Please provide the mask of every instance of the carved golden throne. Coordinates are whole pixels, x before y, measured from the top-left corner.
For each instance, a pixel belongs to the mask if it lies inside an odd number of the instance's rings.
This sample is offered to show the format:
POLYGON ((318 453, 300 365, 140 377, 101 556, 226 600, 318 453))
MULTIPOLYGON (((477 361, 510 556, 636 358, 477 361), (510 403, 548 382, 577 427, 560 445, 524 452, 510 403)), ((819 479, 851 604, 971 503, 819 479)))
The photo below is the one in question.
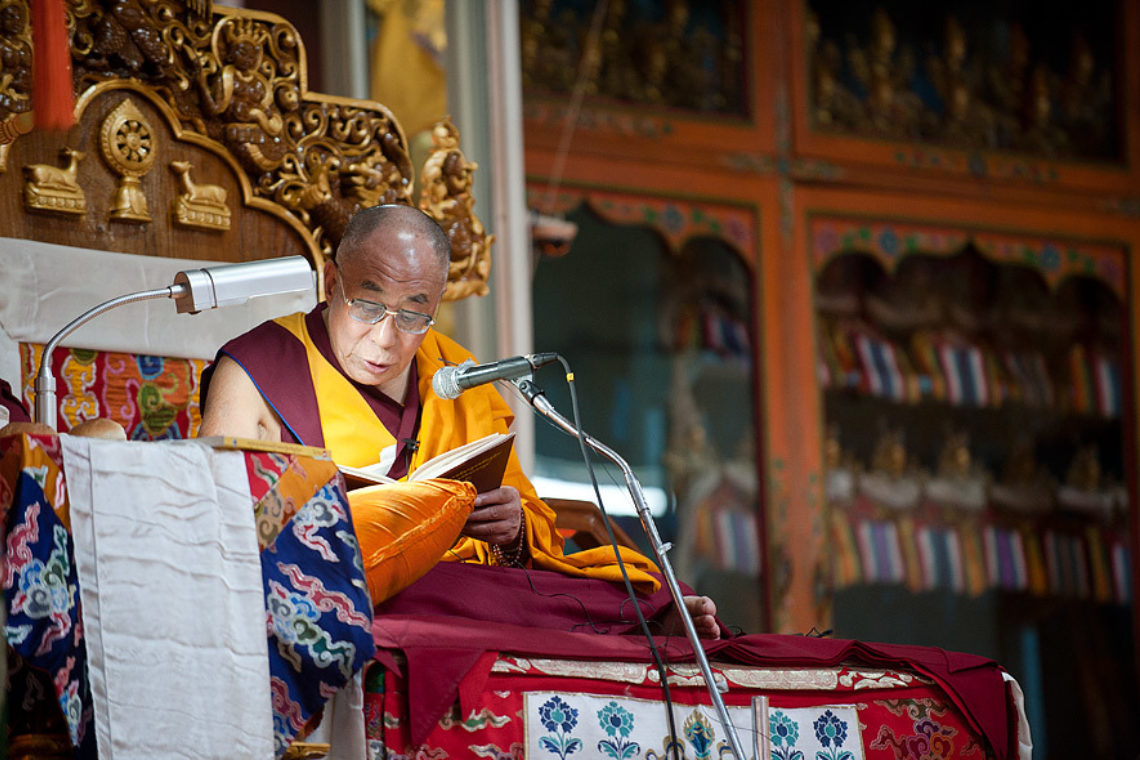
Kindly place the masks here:
MULTIPOLYGON (((434 131, 435 145, 422 167, 417 188, 407 137, 384 105, 309 91, 305 45, 295 26, 272 14, 213 6, 208 0, 66 0, 75 125, 63 132, 36 128, 32 101, 36 56, 29 0, 0 0, 0 278, 13 293, 0 294, 0 372, 31 406, 31 388, 47 338, 78 313, 112 295, 131 291, 131 278, 195 261, 237 262, 301 254, 311 262, 321 294, 323 262, 333 254, 349 218, 361 208, 387 203, 417 205, 438 219, 452 241, 452 259, 445 301, 486 293, 492 239, 473 212, 470 175, 476 167, 464 157, 456 128, 445 120, 434 131), (69 294, 62 307, 74 309, 65 319, 47 309, 47 294, 62 288, 69 294), (67 251, 66 264, 50 263, 56 251, 67 251)), ((183 318, 184 341, 153 341, 144 318, 129 335, 98 334, 94 343, 57 349, 51 358, 59 389, 59 429, 64 432, 93 417, 114 419, 135 439, 191 438, 199 425, 198 377, 218 346, 200 340, 201 321, 183 318)), ((68 739, 51 720, 10 741, 9 757, 71 757, 68 739)), ((322 748, 295 745, 292 756, 319 756, 322 748)))
MULTIPOLYGON (((445 301, 487 293, 492 239, 473 212, 470 177, 477 166, 465 158, 456 128, 444 119, 433 130, 434 147, 421 167, 418 192, 407 138, 390 112, 380 104, 309 91, 305 47, 297 29, 284 19, 265 13, 217 7, 201 0, 68 0, 65 7, 75 99, 74 126, 62 132, 34 128, 32 96, 34 49, 29 0, 0 1, 0 238, 0 264, 14 289, 18 281, 51 291, 54 269, 43 262, 50 250, 66 249, 92 287, 72 291, 74 310, 64 319, 27 308, 0 309, 0 352, 14 353, 0 370, 31 406, 31 389, 48 337, 74 315, 101 300, 96 283, 113 295, 132 290, 119 280, 142 262, 167 259, 178 269, 188 261, 236 262, 299 254, 311 261, 322 293, 322 264, 335 250, 349 218, 361 208, 384 203, 416 204, 439 220, 453 244, 445 301)), ((197 379, 221 341, 155 346, 141 329, 138 336, 101 336, 91 348, 58 348, 51 358, 59 389, 59 429, 65 431, 93 418, 113 418, 135 439, 191 438, 199 425, 197 379), (108 368, 124 364, 161 368, 157 375, 126 381, 108 368), (102 337, 114 337, 115 351, 101 344, 102 337)), ((607 540, 594 504, 557 502, 560 529, 581 547, 594 546, 607 540)), ((68 739, 51 721, 11 740, 11 757, 69 757, 68 739)), ((320 756, 323 748, 296 744, 292 756, 320 756)), ((22 294, 24 304, 41 302, 42 291, 22 294)), ((197 331, 199 322, 184 319, 185 331, 197 331)))
POLYGON ((452 237, 455 252, 447 299, 485 291, 491 240, 471 211, 470 173, 474 166, 463 157, 455 128, 444 122, 436 129, 437 147, 425 163, 420 199, 413 198, 414 173, 405 135, 389 111, 380 104, 311 92, 307 84, 305 47, 297 30, 282 18, 263 13, 167 0, 73 0, 66 5, 76 99, 76 125, 65 132, 31 130, 32 37, 26 0, 0 1, 0 42, 4 47, 0 77, 0 178, 6 236, 131 254, 238 261, 295 254, 308 255, 319 274, 324 258, 333 253, 349 217, 360 208, 385 203, 417 203, 438 218, 452 237))
MULTIPOLYGON (((269 14, 166 0, 75 0, 65 4, 75 95, 75 125, 64 132, 33 129, 32 92, 34 52, 28 0, 1 0, 0 9, 0 201, 5 239, 156 258, 234 262, 300 254, 311 260, 322 293, 322 264, 335 250, 348 219, 360 208, 386 203, 416 204, 437 218, 452 240, 453 254, 445 301, 487 292, 492 239, 474 213, 470 186, 475 165, 464 157, 455 127, 444 119, 434 130, 435 145, 424 164, 417 194, 407 138, 392 115, 382 104, 314 93, 308 90, 305 47, 297 30, 285 20, 269 14)), ((5 378, 28 393, 45 330, 18 329, 22 314, 6 313, 0 322, 21 346, 20 377, 5 378)), ((193 434, 198 418, 193 394, 182 394, 179 429, 118 418, 134 437, 185 437, 193 434)), ((116 416, 115 410, 73 401, 60 414, 63 431, 91 416, 116 416)), ((183 372, 194 378, 213 349, 182 350, 177 355, 200 361, 183 372)), ((115 275, 92 258, 93 278, 115 275)), ((30 277, 43 281, 42 266, 30 277)), ((147 345, 130 348, 145 355, 147 345)))

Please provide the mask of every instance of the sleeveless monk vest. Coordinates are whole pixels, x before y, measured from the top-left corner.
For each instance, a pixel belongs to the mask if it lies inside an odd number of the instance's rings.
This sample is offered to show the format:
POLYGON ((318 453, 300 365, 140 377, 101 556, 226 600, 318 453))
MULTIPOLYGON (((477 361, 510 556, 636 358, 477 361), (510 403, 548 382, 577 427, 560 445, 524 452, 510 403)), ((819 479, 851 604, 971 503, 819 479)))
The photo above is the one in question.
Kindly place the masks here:
POLYGON ((329 450, 335 462, 355 467, 360 467, 376 463, 379 459, 380 451, 396 443, 395 438, 382 423, 350 381, 326 360, 314 343, 305 326, 305 314, 297 313, 273 320, 294 335, 304 346, 308 362, 308 367, 316 397, 325 447, 329 450))

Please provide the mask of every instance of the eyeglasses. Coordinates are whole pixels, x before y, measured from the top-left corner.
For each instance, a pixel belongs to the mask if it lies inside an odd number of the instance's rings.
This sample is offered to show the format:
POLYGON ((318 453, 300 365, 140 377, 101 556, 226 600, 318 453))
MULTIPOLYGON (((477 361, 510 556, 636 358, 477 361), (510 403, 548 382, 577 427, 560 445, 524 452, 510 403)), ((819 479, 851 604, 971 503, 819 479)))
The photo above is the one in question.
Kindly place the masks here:
POLYGON ((423 334, 436 322, 430 315, 406 309, 392 310, 383 304, 358 298, 346 299, 341 278, 337 283, 342 298, 348 308, 349 316, 360 322, 368 324, 376 324, 382 321, 387 315, 392 315, 397 329, 404 333, 415 334, 423 334))

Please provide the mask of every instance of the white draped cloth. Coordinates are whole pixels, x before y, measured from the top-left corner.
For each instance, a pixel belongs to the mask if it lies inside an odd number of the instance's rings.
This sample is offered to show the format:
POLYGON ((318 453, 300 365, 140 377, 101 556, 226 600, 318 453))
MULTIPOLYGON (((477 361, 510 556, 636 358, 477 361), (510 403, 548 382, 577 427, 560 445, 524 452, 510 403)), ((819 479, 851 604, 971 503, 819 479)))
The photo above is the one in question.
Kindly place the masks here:
POLYGON ((274 757, 265 609, 259 553, 244 457, 239 451, 217 451, 195 442, 147 443, 105 441, 62 435, 62 442, 99 755, 104 760, 171 758, 270 758, 274 757))
MULTIPOLYGON (((125 294, 169 286, 178 271, 199 269, 218 262, 125 254, 0 237, 0 377, 9 381, 18 394, 21 377, 18 343, 47 343, 58 330, 93 306, 125 294)), ((316 302, 316 286, 310 291, 261 297, 240 305, 206 311, 196 315, 178 314, 174 304, 164 299, 129 304, 105 313, 74 331, 61 345, 168 357, 212 359, 220 345, 266 320, 298 311, 308 312, 316 302)))

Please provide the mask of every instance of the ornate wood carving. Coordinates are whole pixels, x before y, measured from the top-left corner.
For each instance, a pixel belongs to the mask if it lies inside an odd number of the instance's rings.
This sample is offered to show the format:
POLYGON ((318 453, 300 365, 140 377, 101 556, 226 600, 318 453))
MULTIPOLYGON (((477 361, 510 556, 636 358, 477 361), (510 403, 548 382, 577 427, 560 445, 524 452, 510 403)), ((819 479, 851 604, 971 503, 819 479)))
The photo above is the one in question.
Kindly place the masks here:
POLYGON ((31 76, 32 53, 29 15, 25 0, 1 0, 0 5, 0 172, 6 170, 8 147, 17 137, 30 129, 32 74, 31 76))
MULTIPOLYGON (((175 226, 229 233, 213 245, 226 245, 226 256, 242 259, 284 254, 283 239, 258 237, 264 218, 245 233, 243 215, 230 233, 233 213, 269 213, 303 241, 317 265, 334 251, 351 216, 361 208, 384 203, 412 204, 413 170, 404 133, 386 108, 378 103, 312 93, 307 86, 305 49, 296 28, 273 14, 214 6, 209 0, 67 0, 78 126, 66 134, 70 163, 66 169, 37 163, 24 188, 26 208, 77 215, 84 211, 83 192, 74 175, 79 159, 96 146, 86 144, 91 128, 97 124, 99 148, 117 184, 110 209, 94 201, 100 219, 31 234, 34 238, 69 244, 84 243, 163 255, 170 231, 150 229, 148 202, 169 205, 175 226), (139 233, 104 241, 106 219, 135 222, 139 233), (120 90, 146 96, 118 106, 135 111, 110 114, 105 100, 120 90), (219 185, 192 180, 190 171, 216 184, 220 165, 227 165, 234 178, 219 185), (147 174, 155 161, 170 165, 175 176, 147 174), (227 205, 235 192, 242 196, 239 205, 227 205), (222 161, 206 160, 205 152, 222 161)), ((439 159, 429 206, 448 230, 455 248, 449 300, 485 291, 491 239, 471 212, 470 173, 476 166, 463 158, 453 126, 447 153, 439 159)), ((31 42, 27 0, 0 0, 0 177, 14 143, 31 130, 31 42)), ((64 133, 36 133, 18 143, 22 163, 29 164, 59 149, 64 133)), ((92 165, 93 176, 85 180, 88 196, 103 195, 107 172, 92 165)), ((194 255, 211 255, 197 239, 194 255)))
POLYGON ((671 0, 661 4, 609 3, 595 45, 590 46, 593 4, 571 5, 542 0, 525 0, 520 4, 522 73, 524 88, 535 94, 565 95, 572 91, 584 60, 589 68, 585 94, 646 106, 667 106, 700 113, 746 115, 749 109, 745 92, 745 4, 714 0, 671 0))
POLYGON ((1120 59, 1115 4, 1058 6, 1059 19, 1052 25, 1041 25, 1033 14, 996 5, 958 18, 947 11, 934 34, 928 20, 879 6, 867 16, 864 35, 852 34, 850 5, 834 0, 813 0, 806 11, 805 36, 810 49, 809 78, 812 123, 823 132, 930 143, 952 148, 1014 151, 1040 157, 1118 162, 1122 156, 1119 77, 1112 66, 1120 59))
POLYGON ((172 204, 171 211, 174 222, 182 226, 218 230, 228 230, 230 226, 231 213, 227 203, 227 194, 226 189, 218 185, 195 183, 190 176, 192 165, 185 161, 172 161, 170 167, 178 177, 183 191, 172 204))
POLYGON ((192 8, 173 0, 71 0, 69 9, 74 73, 79 93, 110 80, 130 79, 158 94, 175 115, 183 138, 194 138, 236 158, 254 196, 278 205, 299 219, 324 254, 332 253, 350 216, 360 208, 378 203, 410 203, 413 173, 404 136, 391 114, 378 104, 310 93, 307 88, 304 47, 295 27, 270 14, 216 7, 210 19, 201 14, 210 5, 195 1, 192 8))
POLYGON ((26 209, 51 213, 80 215, 86 213, 86 201, 84 193, 77 181, 78 165, 86 156, 83 152, 66 147, 61 150, 61 156, 68 164, 62 168, 48 164, 36 164, 25 166, 24 202, 26 209))
POLYGON ((104 120, 100 132, 100 148, 105 161, 120 177, 110 215, 112 219, 130 222, 146 222, 151 220, 145 195, 138 180, 152 168, 155 158, 155 139, 153 127, 130 99, 125 98, 104 120))
POLYGON ((436 218, 447 233, 451 242, 451 258, 448 281, 444 295, 444 300, 457 300, 473 294, 482 296, 488 292, 487 282, 490 271, 490 247, 494 236, 486 233, 480 220, 473 214, 474 200, 471 194, 471 175, 479 166, 474 162, 468 161, 459 147, 458 131, 446 118, 433 128, 433 148, 423 167, 420 208, 436 218))

